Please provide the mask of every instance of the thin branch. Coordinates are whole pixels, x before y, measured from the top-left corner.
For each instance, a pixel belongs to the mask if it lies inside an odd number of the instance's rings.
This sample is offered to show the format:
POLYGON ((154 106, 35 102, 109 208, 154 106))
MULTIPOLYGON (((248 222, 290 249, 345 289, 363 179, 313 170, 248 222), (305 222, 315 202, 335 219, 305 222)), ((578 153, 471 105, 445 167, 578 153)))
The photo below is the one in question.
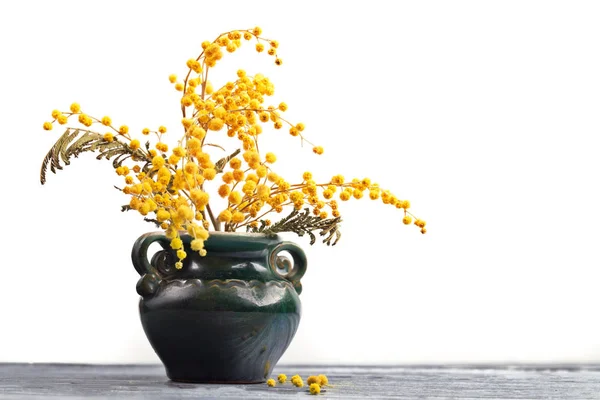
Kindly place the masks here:
POLYGON ((207 210, 215 231, 220 231, 220 222, 216 220, 211 209, 209 204, 207 204, 206 207, 207 210))

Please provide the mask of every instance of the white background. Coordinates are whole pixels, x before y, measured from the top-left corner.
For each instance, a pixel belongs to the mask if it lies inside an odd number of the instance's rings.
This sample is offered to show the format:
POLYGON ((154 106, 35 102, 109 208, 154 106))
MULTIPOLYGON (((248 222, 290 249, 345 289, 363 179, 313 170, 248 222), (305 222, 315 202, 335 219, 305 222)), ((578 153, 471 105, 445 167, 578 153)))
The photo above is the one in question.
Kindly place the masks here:
POLYGON ((403 227, 399 211, 367 199, 343 204, 343 238, 336 247, 310 246, 304 238, 296 240, 305 248, 310 262, 303 284, 303 317, 297 334, 281 363, 573 362, 600 361, 600 255, 598 249, 600 214, 598 138, 600 127, 600 3, 593 1, 434 1, 405 2, 369 1, 237 1, 214 2, 14 1, 0 4, 1 223, 3 228, 0 303, 0 362, 158 362, 139 324, 135 286, 138 276, 129 262, 132 241, 153 227, 137 215, 119 212, 127 199, 111 186, 121 182, 108 163, 83 155, 41 187, 38 177, 41 160, 62 131, 44 132, 41 127, 55 107, 64 110, 75 100, 92 116, 110 115, 116 124, 127 123, 134 132, 163 124, 175 130, 179 121, 178 96, 166 79, 170 73, 184 74, 186 59, 198 56, 200 43, 228 30, 261 26, 265 37, 279 40, 283 67, 275 67, 270 56, 254 54, 251 46, 222 60, 223 80, 240 66, 250 73, 264 72, 276 85, 275 105, 282 99, 289 104, 288 119, 306 122, 306 136, 326 149, 320 158, 283 131, 262 133, 265 140, 279 156, 278 170, 292 180, 308 168, 324 180, 340 172, 348 178, 368 176, 412 203, 412 211, 428 222, 429 233, 422 236, 414 226, 403 227))

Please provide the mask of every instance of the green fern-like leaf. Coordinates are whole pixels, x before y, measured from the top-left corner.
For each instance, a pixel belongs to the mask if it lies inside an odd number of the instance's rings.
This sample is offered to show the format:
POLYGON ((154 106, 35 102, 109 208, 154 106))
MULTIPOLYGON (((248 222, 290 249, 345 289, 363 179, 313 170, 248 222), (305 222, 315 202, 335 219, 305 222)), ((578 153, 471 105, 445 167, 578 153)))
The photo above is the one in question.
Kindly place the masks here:
POLYGON ((301 237, 307 234, 310 238, 310 244, 312 245, 316 242, 316 237, 313 231, 319 231, 319 236, 325 236, 322 242, 331 245, 335 245, 341 237, 341 233, 338 225, 341 221, 341 217, 323 219, 317 216, 311 215, 309 209, 305 208, 303 212, 294 209, 289 215, 272 225, 268 227, 265 221, 260 221, 260 226, 256 227, 252 227, 248 226, 247 231, 255 233, 259 233, 274 234, 282 232, 292 232, 301 237))
POLYGON ((113 159, 113 166, 118 167, 126 159, 133 156, 137 159, 146 159, 145 154, 139 150, 132 150, 127 144, 120 141, 116 138, 111 142, 104 139, 103 135, 92 131, 72 128, 68 128, 65 132, 56 142, 51 148, 43 160, 40 173, 40 182, 45 185, 48 166, 53 173, 64 168, 61 164, 69 165, 72 157, 77 158, 81 153, 88 152, 100 152, 96 159, 113 159))

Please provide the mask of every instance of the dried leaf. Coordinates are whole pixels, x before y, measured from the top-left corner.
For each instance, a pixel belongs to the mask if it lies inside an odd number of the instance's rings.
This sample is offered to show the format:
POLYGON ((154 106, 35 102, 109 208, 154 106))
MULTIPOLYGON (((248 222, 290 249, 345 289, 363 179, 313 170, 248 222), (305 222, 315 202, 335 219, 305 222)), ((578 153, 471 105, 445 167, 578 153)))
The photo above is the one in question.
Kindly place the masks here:
POLYGON ((222 158, 216 162, 215 167, 217 173, 222 173, 225 167, 228 162, 239 154, 241 150, 240 149, 236 149, 231 155, 222 158))
POLYGON ((255 233, 259 233, 274 234, 282 232, 293 232, 301 237, 307 234, 310 238, 310 244, 312 245, 316 242, 316 237, 312 231, 320 231, 319 236, 326 236, 322 241, 328 245, 335 245, 341 237, 338 224, 342 221, 340 217, 323 219, 318 216, 311 215, 309 209, 305 208, 303 212, 294 209, 289 215, 271 226, 267 226, 265 221, 261 219, 259 227, 252 227, 248 226, 247 231, 255 233), (335 238, 332 244, 333 237, 335 238))
POLYGON ((68 128, 64 133, 51 148, 43 160, 40 173, 40 182, 45 185, 48 166, 50 167, 51 172, 56 173, 56 170, 62 169, 61 160, 64 165, 69 165, 71 157, 75 157, 84 152, 99 152, 98 159, 109 159, 114 158, 113 165, 119 166, 124 160, 130 157, 134 157, 151 162, 143 152, 130 149, 128 145, 116 139, 111 142, 104 139, 103 135, 96 132, 80 129, 68 128))

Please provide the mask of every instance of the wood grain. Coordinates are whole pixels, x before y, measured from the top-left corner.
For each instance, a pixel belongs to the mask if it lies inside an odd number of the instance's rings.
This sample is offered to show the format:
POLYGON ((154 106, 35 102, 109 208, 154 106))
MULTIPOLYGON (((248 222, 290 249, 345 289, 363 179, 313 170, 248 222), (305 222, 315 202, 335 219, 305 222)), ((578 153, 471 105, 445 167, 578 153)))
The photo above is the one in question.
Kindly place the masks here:
MULTIPOLYGON (((331 384, 319 397, 337 399, 501 399, 578 399, 600 399, 600 365, 530 365, 508 366, 502 365, 452 366, 443 366, 354 367, 346 366, 280 366, 275 369, 273 377, 282 372, 289 376, 299 374, 305 379, 312 374, 327 374, 331 384)), ((159 365, 78 365, 56 364, 0 364, 0 399, 45 399, 49 398, 72 399, 203 399, 225 398, 234 399, 295 398, 308 396, 308 387, 297 388, 288 383, 271 388, 264 384, 240 385, 212 385, 173 383, 166 378, 163 367, 159 365)))

